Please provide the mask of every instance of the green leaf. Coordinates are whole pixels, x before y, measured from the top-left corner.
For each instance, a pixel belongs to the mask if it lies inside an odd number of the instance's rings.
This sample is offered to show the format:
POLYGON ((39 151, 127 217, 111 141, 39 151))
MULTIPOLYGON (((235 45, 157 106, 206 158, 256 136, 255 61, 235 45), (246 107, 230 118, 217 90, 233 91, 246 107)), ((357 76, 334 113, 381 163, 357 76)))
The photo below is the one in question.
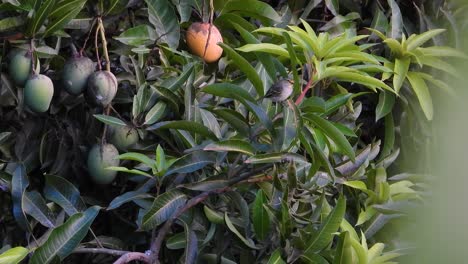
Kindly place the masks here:
POLYGON ((264 95, 264 90, 262 81, 256 70, 252 66, 247 60, 240 55, 233 49, 227 45, 222 43, 218 43, 232 60, 235 65, 245 74, 255 88, 257 93, 260 97, 264 95))
POLYGON ((15 28, 23 25, 24 23, 24 18, 21 16, 17 16, 15 17, 7 17, 0 20, 0 32, 5 32, 13 28, 15 28))
POLYGON ((206 151, 229 152, 237 152, 245 154, 250 156, 254 155, 255 151, 255 150, 249 143, 244 140, 243 140, 231 139, 233 140, 228 140, 212 143, 208 145, 203 149, 206 151))
POLYGON ((225 217, 224 217, 227 227, 247 246, 252 249, 258 249, 255 245, 253 241, 244 237, 237 229, 233 224, 230 219, 226 211, 225 213, 225 217))
POLYGON ((375 87, 379 87, 394 93, 396 92, 390 87, 383 82, 373 77, 357 73, 351 72, 341 72, 333 75, 333 77, 337 77, 338 81, 343 81, 361 84, 366 86, 375 91, 375 87))
POLYGON ((219 140, 218 139, 214 133, 206 127, 203 125, 199 123, 191 121, 163 121, 165 122, 160 122, 153 125, 147 128, 147 130, 170 129, 176 129, 188 131, 193 133, 202 135, 206 137, 215 141, 219 140))
POLYGON ((241 87, 237 85, 228 83, 218 83, 209 85, 203 87, 202 92, 210 94, 221 97, 230 98, 240 101, 247 100, 247 101, 256 102, 256 101, 248 92, 248 91, 241 87))
POLYGON ((156 197, 150 209, 143 217, 140 229, 147 231, 155 228, 159 225, 166 221, 181 207, 185 204, 187 199, 186 195, 176 190, 170 190, 156 197))
POLYGON ((433 29, 418 35, 414 35, 410 36, 406 42, 408 52, 409 51, 411 51, 415 49, 420 47, 433 38, 438 35, 441 34, 447 30, 444 29, 433 29))
POLYGON ((332 97, 325 102, 325 111, 324 115, 326 116, 331 114, 337 110, 342 106, 346 104, 354 95, 351 93, 345 93, 343 94, 339 94, 332 97))
POLYGON ((146 115, 144 125, 151 125, 161 120, 164 116, 166 112, 167 104, 161 100, 154 105, 146 115))
POLYGON ((205 205, 204 206, 204 211, 205 215, 210 222, 217 224, 224 224, 224 215, 216 211, 205 205))
POLYGON ((395 101, 395 95, 392 93, 385 91, 379 93, 379 100, 376 109, 376 122, 390 113, 393 109, 393 108, 395 101))
POLYGON ((127 45, 135 46, 138 47, 138 46, 152 44, 156 39, 156 37, 154 29, 147 25, 140 25, 135 27, 127 29, 127 30, 121 33, 118 37, 113 38, 127 45))
POLYGON ((215 163, 215 157, 208 153, 201 151, 196 151, 198 152, 193 152, 184 156, 180 158, 172 164, 167 171, 165 175, 166 176, 176 173, 185 174, 194 172, 201 169, 210 164, 215 163))
POLYGON ((267 205, 267 198, 262 189, 257 192, 255 199, 253 203, 252 212, 252 219, 253 223, 254 231, 259 240, 264 240, 267 236, 270 229, 270 219, 268 213, 264 207, 264 205, 267 205))
POLYGON ((36 10, 29 21, 28 24, 26 31, 26 35, 29 36, 33 37, 38 31, 54 8, 57 1, 58 0, 44 0, 40 5, 39 9, 36 10))
POLYGON ((278 248, 272 253, 267 263, 268 264, 286 264, 286 263, 281 257, 281 249, 278 248))
POLYGON ((250 129, 249 125, 242 114, 234 110, 226 108, 217 108, 213 109, 207 109, 210 111, 220 118, 227 122, 231 127, 235 129, 239 134, 243 136, 247 136, 249 133, 250 129))
POLYGON ((29 263, 32 264, 49 264, 57 255, 62 260, 70 254, 79 244, 86 235, 92 223, 100 210, 100 206, 93 206, 82 213, 78 213, 72 216, 63 224, 52 231, 46 242, 36 249, 29 263))
POLYGON ((406 78, 409 68, 411 62, 411 58, 404 58, 400 59, 396 58, 395 61, 394 72, 393 85, 396 93, 398 94, 406 78))
POLYGON ((298 154, 294 153, 269 153, 267 154, 261 154, 252 156, 246 160, 245 159, 244 163, 257 164, 261 164, 279 162, 283 162, 287 161, 290 162, 294 161, 297 162, 306 163, 307 161, 304 157, 298 154))
POLYGON ((307 114, 303 117, 308 120, 323 131, 328 137, 332 139, 334 143, 338 145, 343 152, 353 161, 355 161, 355 155, 354 151, 352 147, 344 135, 332 124, 328 121, 314 114, 307 114))
POLYGON ((350 239, 349 234, 348 232, 342 232, 339 237, 338 244, 335 251, 335 255, 333 260, 333 264, 352 264, 352 252, 350 252, 350 244, 348 240, 350 239))
POLYGON ((46 183, 44 189, 44 194, 47 199, 61 206, 65 212, 70 216, 83 211, 86 209, 86 206, 81 198, 79 190, 72 184, 64 178, 58 176, 50 175, 45 175, 46 183))
POLYGON ((106 115, 99 114, 95 114, 94 117, 100 121, 108 125, 115 126, 126 126, 126 123, 118 118, 106 115))
POLYGON ((429 90, 423 78, 417 73, 409 72, 407 76, 413 90, 417 97, 423 111, 425 115, 428 120, 432 120, 433 116, 433 105, 431 96, 429 92, 429 90))
POLYGON ((16 168, 13 174, 11 185, 11 194, 13 202, 13 214, 15 218, 19 225, 25 230, 29 230, 29 224, 24 212, 22 200, 23 195, 26 189, 29 185, 29 181, 26 173, 26 169, 24 165, 20 164, 16 168))
POLYGON ((256 0, 232 0, 227 2, 223 9, 222 8, 221 14, 236 12, 236 11, 244 13, 251 13, 277 22, 281 21, 281 17, 278 14, 269 4, 256 0))
POLYGON ((130 191, 118 196, 114 198, 106 209, 107 211, 115 209, 128 202, 136 200, 141 199, 153 198, 153 196, 147 193, 138 190, 136 191, 130 191))
POLYGON ((190 64, 185 65, 184 70, 176 80, 176 81, 166 87, 168 89, 175 92, 175 91, 183 86, 187 81, 192 74, 193 71, 195 66, 194 65, 193 63, 188 63, 190 64))
POLYGON ((186 245, 184 255, 184 263, 188 264, 192 264, 196 263, 196 261, 199 249, 198 248, 198 239, 195 232, 192 227, 191 227, 184 221, 182 221, 183 223, 184 228, 185 232, 185 237, 186 245))
POLYGON ((281 56, 286 58, 290 58, 290 55, 287 50, 275 44, 265 43, 261 43, 259 44, 247 44, 241 47, 237 48, 236 49, 240 51, 248 53, 249 52, 262 52, 276 55, 281 56))
POLYGON ((416 49, 417 51, 422 53, 424 56, 445 57, 452 57, 464 59, 468 59, 468 56, 464 53, 456 49, 450 47, 442 46, 432 46, 434 47, 420 48, 416 49))
POLYGON ((180 29, 179 24, 174 8, 168 0, 145 0, 148 6, 148 11, 149 19, 150 23, 154 26, 158 35, 157 39, 163 42, 168 44, 170 48, 176 49, 179 45, 180 33, 180 29))
POLYGON ((344 197, 340 196, 334 209, 330 213, 327 218, 324 222, 321 227, 312 239, 309 240, 307 244, 308 245, 304 252, 304 255, 308 255, 316 252, 326 247, 332 240, 335 232, 337 232, 340 226, 341 222, 344 217, 345 212, 346 208, 346 201, 344 197))
POLYGON ((119 159, 124 160, 130 160, 137 161, 146 165, 151 168, 155 168, 155 161, 147 156, 143 154, 134 152, 128 152, 118 156, 119 159))
POLYGON ((17 264, 21 262, 28 255, 29 251, 27 248, 21 247, 16 247, 8 250, 1 254, 0 255, 0 264, 17 264))
POLYGON ((62 29, 66 25, 73 19, 74 19, 83 8, 87 0, 63 0, 58 2, 51 14, 48 17, 49 23, 48 21, 47 27, 44 34, 46 37, 51 35, 55 32, 62 29))
POLYGON ((313 253, 304 253, 306 254, 301 255, 301 259, 305 260, 307 263, 322 264, 328 264, 329 262, 323 257, 317 254, 313 253))
POLYGON ((50 210, 47 206, 42 196, 36 191, 32 191, 30 192, 26 192, 23 194, 22 201, 24 212, 31 216, 44 226, 51 228, 55 227, 53 216, 52 212, 50 210))
POLYGON ((162 145, 158 145, 156 149, 156 167, 158 171, 162 171, 166 169, 167 168, 166 157, 164 150, 161 146, 162 145))
POLYGON ((227 180, 211 180, 209 177, 208 180, 186 184, 179 186, 190 190, 198 191, 202 191, 205 192, 223 188, 229 186, 229 181, 227 180))

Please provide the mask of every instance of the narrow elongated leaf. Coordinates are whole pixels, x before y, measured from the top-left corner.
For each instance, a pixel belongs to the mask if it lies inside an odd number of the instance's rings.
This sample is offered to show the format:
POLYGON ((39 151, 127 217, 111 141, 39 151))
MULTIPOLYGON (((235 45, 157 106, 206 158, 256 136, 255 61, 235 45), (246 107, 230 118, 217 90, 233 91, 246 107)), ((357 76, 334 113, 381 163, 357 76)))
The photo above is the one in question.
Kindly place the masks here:
POLYGON ((415 49, 420 52, 425 56, 444 57, 452 57, 464 59, 467 59, 468 57, 466 54, 456 49, 450 47, 440 46, 432 46, 434 47, 421 48, 415 49))
POLYGON ((86 209, 86 206, 81 198, 79 190, 71 183, 65 179, 61 177, 52 175, 45 175, 46 183, 44 188, 44 192, 45 198, 49 200, 54 202, 63 208, 68 215, 71 216, 86 209))
POLYGON ((339 229, 340 225, 345 213, 346 205, 346 201, 344 197, 340 196, 335 207, 324 222, 318 232, 312 239, 308 241, 307 245, 308 245, 304 252, 304 256, 318 251, 322 249, 328 245, 332 240, 335 232, 339 229))
POLYGON ((26 34, 29 36, 34 36, 43 24, 46 19, 53 9, 57 1, 58 0, 44 0, 28 22, 28 25, 26 30, 26 34))
POLYGON ((226 212, 224 217, 227 227, 247 246, 252 249, 258 249, 255 245, 253 241, 244 237, 237 229, 232 222, 226 212))
POLYGON ((36 249, 30 261, 30 264, 49 264, 54 258, 58 257, 62 260, 70 254, 79 244, 86 235, 92 223, 100 210, 100 206, 93 206, 82 213, 78 213, 70 217, 63 225, 59 226, 52 231, 46 242, 36 249))
POLYGON ((427 86, 424 80, 419 74, 410 72, 412 73, 408 73, 408 79, 415 94, 427 119, 432 121, 433 115, 433 108, 432 99, 427 86))
POLYGON ((262 52, 276 55, 281 56, 287 58, 291 57, 290 56, 287 50, 278 45, 267 43, 261 43, 257 44, 247 44, 239 48, 236 49, 243 52, 262 52))
POLYGON ((390 37, 394 39, 400 39, 402 35, 403 25, 403 20, 400 8, 395 0, 387 0, 388 4, 390 7, 392 13, 391 20, 391 32, 390 37))
POLYGON ((192 190, 198 191, 202 191, 207 192, 205 191, 210 191, 222 188, 229 186, 229 181, 227 180, 212 180, 208 178, 208 180, 187 184, 182 185, 181 187, 192 190))
POLYGON ((177 17, 174 9, 171 4, 168 0, 144 0, 147 4, 148 8, 149 20, 152 25, 156 28, 156 32, 158 35, 158 39, 163 42, 168 44, 171 48, 175 49, 179 46, 180 33, 180 29, 177 17))
POLYGON ((242 12, 254 13, 256 15, 264 17, 277 22, 281 21, 281 18, 275 10, 268 4, 261 1, 255 0, 232 0, 227 2, 223 9, 222 8, 221 14, 229 13, 237 11, 242 12))
POLYGON ((44 200, 40 194, 36 190, 31 192, 25 192, 23 195, 22 200, 24 212, 31 216, 44 226, 51 228, 55 227, 53 215, 49 208, 47 206, 44 200))
POLYGON ((270 227, 270 219, 268 213, 264 207, 267 203, 267 199, 262 189, 257 192, 253 205, 252 210, 252 218, 254 230, 259 240, 264 240, 268 234, 270 227))
POLYGON ((96 114, 92 116, 96 117, 95 118, 104 123, 109 125, 122 126, 126 126, 126 123, 118 118, 106 115, 96 114))
POLYGON ((221 97, 230 98, 241 101, 245 100, 253 102, 257 101, 248 93, 248 91, 237 85, 228 83, 218 83, 216 84, 208 85, 203 88, 202 91, 203 92, 217 96, 221 97))
POLYGON ((0 264, 17 264, 23 260, 27 255, 29 252, 29 250, 23 247, 16 247, 8 250, 1 254, 0 255, 0 264))
POLYGON ((338 145, 343 152, 353 161, 355 161, 355 155, 354 151, 352 147, 344 135, 334 126, 328 121, 314 114, 307 114, 303 117, 308 120, 323 131, 328 137, 332 139, 334 143, 338 145))
POLYGON ((240 55, 233 49, 227 45, 222 43, 219 43, 219 44, 232 60, 235 65, 245 74, 255 88, 257 93, 260 97, 264 95, 264 90, 262 81, 260 77, 252 65, 244 58, 240 55))
POLYGON ((304 163, 308 161, 302 156, 298 154, 294 153, 271 153, 267 154, 263 154, 255 155, 251 157, 244 161, 244 163, 259 164, 278 162, 284 162, 286 161, 291 162, 293 162, 291 161, 304 163))
POLYGON ((323 257, 318 254, 314 253, 309 253, 301 255, 301 259, 305 260, 307 263, 322 264, 328 264, 329 262, 323 257))
POLYGON ((133 200, 141 199, 152 198, 153 196, 147 193, 140 191, 131 191, 123 194, 114 198, 106 209, 107 210, 111 210, 115 209, 128 202, 135 201, 133 200))
POLYGON ((26 169, 23 164, 18 165, 13 174, 11 186, 11 192, 13 203, 13 214, 15 218, 18 223, 24 230, 28 230, 29 224, 25 215, 24 212, 22 200, 23 195, 26 189, 29 185, 29 181, 26 173, 26 169))
POLYGON ((337 247, 336 246, 335 255, 333 260, 333 264, 352 264, 352 252, 350 252, 350 244, 348 240, 351 239, 348 232, 344 232, 340 234, 337 247))
POLYGON ((215 157, 211 154, 200 151, 198 151, 186 155, 175 161, 172 165, 167 171, 165 175, 166 176, 176 173, 191 173, 195 171, 199 170, 210 164, 215 163, 215 157))
POLYGON ((143 154, 139 153, 131 152, 126 152, 128 153, 121 154, 118 158, 122 160, 132 160, 137 161, 146 165, 151 168, 154 168, 155 166, 155 161, 147 156, 143 154))
POLYGON ((141 230, 151 230, 169 219, 174 213, 177 209, 184 205, 187 199, 186 195, 176 190, 172 190, 164 193, 158 196, 154 201, 150 209, 143 217, 141 225, 141 230))
POLYGON ((47 27, 44 34, 46 36, 50 36, 55 32, 61 29, 71 21, 71 20, 75 18, 84 6, 87 0, 62 0, 57 3, 52 12, 48 17, 49 21, 47 24, 47 27))
POLYGON ((237 152, 245 154, 250 156, 255 154, 255 150, 247 141, 243 140, 238 140, 234 139, 232 140, 228 140, 212 143, 208 145, 203 149, 206 151, 210 151, 225 152, 223 151, 232 152, 237 152))
POLYGON ((406 78, 409 68, 411 62, 411 58, 404 58, 400 59, 396 58, 395 61, 393 84, 396 93, 398 94, 406 78))
POLYGON ((198 253, 198 240, 195 232, 192 227, 190 227, 186 222, 182 222, 184 223, 186 245, 184 255, 184 263, 188 264, 192 264, 196 261, 198 253))
POLYGON ((443 29, 434 29, 423 33, 419 35, 414 35, 409 38, 408 39, 406 43, 408 52, 409 51, 411 51, 415 49, 420 47, 433 38, 438 35, 441 34, 447 30, 443 29))
POLYGON ((24 24, 24 18, 20 16, 16 16, 18 17, 7 17, 0 20, 0 31, 6 32, 7 31, 13 28, 18 27, 24 24))
POLYGON ((178 129, 187 131, 202 135, 213 140, 217 141, 218 139, 215 134, 206 127, 203 125, 199 123, 191 121, 163 121, 165 122, 160 122, 153 125, 147 128, 147 130, 168 129, 178 129))
POLYGON ((154 105, 146 115, 144 125, 151 125, 161 120, 164 116, 166 112, 167 104, 161 100, 154 105))

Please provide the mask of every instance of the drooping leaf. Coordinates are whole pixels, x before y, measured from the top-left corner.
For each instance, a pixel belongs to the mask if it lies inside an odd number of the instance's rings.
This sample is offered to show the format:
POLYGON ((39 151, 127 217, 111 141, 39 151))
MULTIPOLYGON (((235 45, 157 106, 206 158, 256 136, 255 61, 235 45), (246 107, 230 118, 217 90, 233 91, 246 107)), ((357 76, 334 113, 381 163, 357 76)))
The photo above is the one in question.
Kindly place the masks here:
POLYGON ((428 120, 432 120, 433 116, 433 109, 432 98, 429 92, 429 90, 424 80, 420 75, 416 73, 410 72, 407 76, 412 88, 412 89, 416 95, 423 111, 425 115, 428 120))
POLYGON ((147 193, 140 191, 130 191, 114 198, 106 209, 107 210, 111 210, 115 209, 128 202, 133 201, 138 199, 142 199, 153 198, 153 196, 147 193))
POLYGON ((127 30, 123 32, 118 36, 113 38, 127 45, 135 46, 137 47, 142 45, 146 45, 150 44, 154 42, 156 38, 154 29, 147 25, 140 25, 135 27, 127 29, 127 30))
POLYGON ((280 249, 276 249, 271 255, 271 257, 269 259, 267 264, 286 264, 286 263, 281 257, 281 251, 280 249))
POLYGON ((100 206, 92 206, 82 213, 78 213, 72 216, 62 225, 57 227, 53 230, 45 243, 35 250, 29 264, 49 264, 54 258, 59 257, 61 261, 70 254, 79 244, 86 235, 92 223, 100 210, 100 206))
POLYGON ((245 245, 252 249, 257 249, 257 248, 253 241, 244 237, 238 230, 234 225, 227 214, 227 211, 225 214, 224 220, 225 218, 225 222, 230 231, 234 233, 245 245))
POLYGON ((85 0, 62 0, 57 3, 54 7, 52 12, 48 17, 48 21, 46 29, 43 36, 49 36, 56 32, 56 31, 60 30, 79 14, 79 13, 83 8, 87 1, 85 0))
POLYGON ((126 123, 118 118, 106 115, 96 114, 92 116, 96 117, 95 118, 104 123, 109 125, 120 126, 126 126, 126 123))
POLYGON ((191 173, 195 171, 199 170, 210 164, 215 163, 215 158, 212 154, 201 151, 196 151, 198 152, 193 152, 184 156, 180 158, 171 165, 167 171, 165 175, 166 176, 176 173, 180 173, 182 174, 187 173, 191 173))
POLYGON ((244 100, 255 102, 255 100, 246 90, 241 87, 240 86, 228 83, 215 83, 217 84, 213 84, 205 86, 202 90, 202 92, 211 94, 217 96, 228 98, 230 98, 241 101, 244 100))
POLYGON ((186 195, 176 190, 172 190, 164 193, 156 197, 150 209, 143 217, 140 229, 145 230, 151 230, 169 219, 176 211, 178 209, 185 204, 187 199, 186 195))
POLYGON ((392 110, 395 102, 395 95, 392 93, 385 91, 380 93, 379 94, 379 100, 376 109, 376 121, 377 121, 389 114, 392 110))
POLYGON ((55 4, 56 4, 57 0, 44 0, 33 14, 33 15, 28 22, 28 25, 26 30, 26 34, 29 36, 33 36, 36 34, 47 18, 48 16, 54 8, 55 4))
POLYGON ((396 93, 398 94, 407 76, 411 60, 410 58, 396 58, 395 61, 393 84, 396 93))

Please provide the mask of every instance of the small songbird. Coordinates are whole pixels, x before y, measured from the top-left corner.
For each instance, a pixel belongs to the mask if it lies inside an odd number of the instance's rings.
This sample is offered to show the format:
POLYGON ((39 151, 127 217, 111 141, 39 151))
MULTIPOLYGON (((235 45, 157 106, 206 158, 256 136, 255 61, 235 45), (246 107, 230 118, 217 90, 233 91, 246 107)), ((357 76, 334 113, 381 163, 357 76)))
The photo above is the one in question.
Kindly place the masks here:
POLYGON ((294 81, 289 79, 282 79, 284 80, 280 80, 272 85, 265 95, 258 100, 260 100, 264 98, 267 98, 274 102, 282 102, 288 99, 291 95, 293 91, 293 87, 294 81))

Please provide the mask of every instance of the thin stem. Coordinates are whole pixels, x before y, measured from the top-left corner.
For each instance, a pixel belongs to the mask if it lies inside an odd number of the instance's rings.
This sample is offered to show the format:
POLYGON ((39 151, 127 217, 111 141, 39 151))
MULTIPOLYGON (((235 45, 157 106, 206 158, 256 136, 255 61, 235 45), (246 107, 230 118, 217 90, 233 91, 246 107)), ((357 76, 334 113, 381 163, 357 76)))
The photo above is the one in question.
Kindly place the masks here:
POLYGON ((213 0, 210 0, 210 10, 209 29, 207 41, 206 40, 203 56, 204 59, 206 54, 206 53, 210 40, 212 31, 213 23, 214 9, 213 0))
POLYGON ((98 21, 99 29, 101 37, 101 39, 103 47, 103 51, 106 62, 106 70, 110 72, 110 61, 107 48, 107 41, 105 35, 105 31, 102 20, 99 16, 98 21))
POLYGON ((311 76, 303 91, 302 92, 295 102, 296 105, 300 105, 305 97, 305 96, 310 89, 316 85, 313 82, 313 76, 311 76))
POLYGON ((37 72, 36 71, 36 62, 34 54, 35 49, 34 38, 31 38, 30 42, 30 46, 29 50, 31 57, 31 62, 32 72, 34 76, 37 72))
POLYGON ((96 22, 96 18, 94 18, 91 25, 87 36, 82 47, 79 52, 80 56, 83 56, 84 48, 85 50, 88 41, 92 32, 92 30, 96 22))
POLYGON ((96 243, 100 248, 104 248, 104 247, 94 232, 90 227, 90 231, 92 235, 96 241, 96 243))
POLYGON ((84 254, 89 254, 87 253, 94 254, 104 254, 116 256, 121 256, 131 252, 130 251, 126 251, 118 250, 103 248, 78 248, 72 251, 74 252, 71 253, 84 254))
POLYGON ((99 52, 98 41, 98 34, 100 25, 99 22, 96 28, 95 37, 95 46, 96 58, 98 62, 98 68, 100 72, 102 70, 100 58, 99 52))
MULTIPOLYGON (((104 124, 104 127, 103 132, 101 138, 101 143, 103 146, 106 142, 105 140, 107 129, 107 124, 104 124)), ((105 107, 105 115, 109 116, 110 112, 110 105, 109 105, 105 107)))

